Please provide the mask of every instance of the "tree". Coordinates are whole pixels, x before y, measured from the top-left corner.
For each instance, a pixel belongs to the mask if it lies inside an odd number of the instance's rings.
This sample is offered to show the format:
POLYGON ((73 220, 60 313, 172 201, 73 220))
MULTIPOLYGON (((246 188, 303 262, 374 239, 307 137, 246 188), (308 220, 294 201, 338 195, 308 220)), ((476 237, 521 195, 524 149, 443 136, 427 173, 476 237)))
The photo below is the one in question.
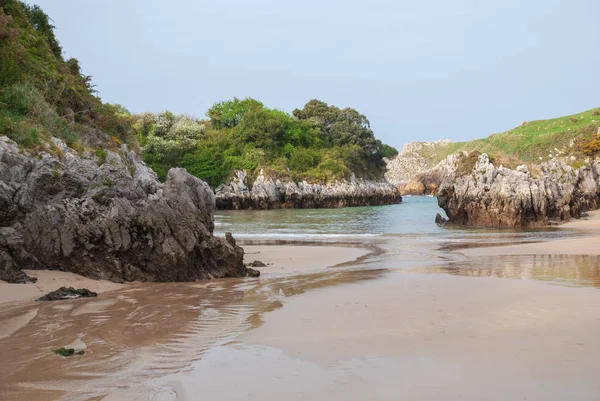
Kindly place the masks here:
POLYGON ((215 103, 208 111, 207 114, 210 119, 212 127, 215 129, 232 128, 240 124, 244 115, 252 109, 263 109, 263 104, 256 100, 249 98, 242 100, 234 97, 234 99, 215 103))

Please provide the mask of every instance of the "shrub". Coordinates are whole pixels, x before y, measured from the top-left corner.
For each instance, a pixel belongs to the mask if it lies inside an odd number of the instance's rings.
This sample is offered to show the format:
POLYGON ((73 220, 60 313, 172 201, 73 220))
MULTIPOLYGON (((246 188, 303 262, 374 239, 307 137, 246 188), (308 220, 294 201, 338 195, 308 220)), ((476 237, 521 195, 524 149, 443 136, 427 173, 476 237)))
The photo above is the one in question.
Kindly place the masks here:
POLYGON ((382 147, 382 153, 383 157, 390 158, 394 157, 395 156, 399 153, 397 149, 389 145, 385 144, 383 144, 382 147))
POLYGON ((596 134, 591 138, 587 140, 584 141, 580 146, 581 151, 587 155, 594 155, 600 152, 600 135, 596 134))
POLYGON ((455 173, 459 177, 471 174, 475 166, 478 161, 481 154, 479 151, 472 151, 466 155, 462 153, 458 156, 457 165, 455 173))
POLYGON ((570 117, 569 120, 570 123, 577 123, 578 121, 578 119, 574 117, 570 117))
POLYGON ((321 157, 318 152, 312 149, 307 149, 299 148, 294 151, 289 159, 288 165, 290 169, 301 172, 305 172, 317 166, 320 162, 321 157))
POLYGON ((204 125, 186 116, 181 116, 175 120, 172 126, 167 135, 170 138, 177 140, 196 140, 201 137, 204 130, 204 125))
POLYGON ((49 119, 54 119, 58 118, 57 114, 54 112, 36 88, 26 83, 18 83, 7 88, 2 94, 2 102, 6 109, 18 115, 30 117, 38 122, 43 123, 48 122, 49 119))
POLYGON ((105 163, 107 156, 107 151, 103 149, 96 149, 95 154, 97 158, 98 156, 98 165, 100 166, 105 163))
POLYGON ((182 158, 181 167, 184 167, 191 174, 207 182, 211 187, 215 188, 223 183, 226 179, 229 171, 220 163, 207 152, 199 152, 201 153, 187 154, 182 158))
POLYGON ((341 161, 333 159, 327 159, 322 162, 315 168, 308 173, 315 178, 320 181, 326 182, 336 180, 340 180, 348 177, 349 171, 347 167, 341 161))
POLYGON ((593 116, 600 116, 600 111, 598 110, 597 110, 593 112, 592 115, 593 116))

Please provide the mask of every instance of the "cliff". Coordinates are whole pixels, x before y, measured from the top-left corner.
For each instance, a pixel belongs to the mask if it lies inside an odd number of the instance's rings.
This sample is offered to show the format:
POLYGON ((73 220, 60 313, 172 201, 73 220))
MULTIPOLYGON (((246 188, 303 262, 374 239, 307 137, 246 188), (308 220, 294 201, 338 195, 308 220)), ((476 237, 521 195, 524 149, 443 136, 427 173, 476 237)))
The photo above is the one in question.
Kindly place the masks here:
POLYGON ((576 157, 568 162, 578 164, 600 150, 600 139, 595 139, 600 128, 600 109, 596 108, 572 115, 543 120, 523 122, 516 127, 507 131, 493 134, 487 137, 466 142, 451 142, 446 140, 430 142, 415 142, 407 144, 395 158, 386 159, 388 171, 385 177, 392 183, 399 186, 403 194, 414 194, 418 195, 435 193, 436 188, 441 182, 442 176, 437 165, 453 154, 477 152, 488 154, 497 160, 501 160, 503 165, 514 168, 522 164, 532 165, 550 161, 555 158, 576 157))
POLYGON ((440 150, 447 148, 452 142, 448 140, 440 140, 431 142, 413 142, 404 145, 400 153, 394 157, 386 160, 387 170, 384 177, 391 183, 399 187, 403 195, 408 194, 414 194, 421 195, 431 193, 428 189, 429 188, 428 181, 435 180, 435 178, 428 179, 425 175, 422 180, 422 186, 417 181, 410 183, 418 176, 434 168, 438 162, 436 158, 440 150))
POLYGON ((444 176, 437 193, 439 206, 445 211, 451 223, 469 226, 511 228, 542 226, 554 220, 563 221, 580 217, 583 212, 598 208, 600 204, 600 161, 588 161, 584 166, 576 170, 570 166, 563 160, 553 159, 540 165, 538 174, 532 175, 527 166, 523 165, 514 170, 500 166, 494 166, 487 154, 480 154, 471 169, 465 169, 465 162, 469 157, 462 155, 463 160, 454 159, 455 168, 444 176))
POLYGON ((332 208, 356 206, 374 206, 400 203, 402 199, 400 193, 396 187, 386 182, 369 181, 353 178, 349 181, 337 181, 326 184, 311 184, 305 181, 297 183, 266 177, 262 170, 254 182, 250 184, 247 175, 242 171, 237 171, 233 180, 216 189, 216 204, 218 209, 264 209, 287 208, 332 208))
POLYGON ((40 145, 34 154, 21 151, 16 143, 5 137, 0 137, 0 279, 12 282, 25 282, 30 280, 20 269, 49 269, 73 272, 87 277, 116 281, 186 281, 219 277, 238 277, 257 273, 243 266, 243 251, 229 234, 226 239, 213 236, 215 198, 209 186, 181 169, 171 169, 164 185, 157 180, 156 174, 123 145, 98 156, 87 151, 76 152, 54 137, 48 145, 40 145))

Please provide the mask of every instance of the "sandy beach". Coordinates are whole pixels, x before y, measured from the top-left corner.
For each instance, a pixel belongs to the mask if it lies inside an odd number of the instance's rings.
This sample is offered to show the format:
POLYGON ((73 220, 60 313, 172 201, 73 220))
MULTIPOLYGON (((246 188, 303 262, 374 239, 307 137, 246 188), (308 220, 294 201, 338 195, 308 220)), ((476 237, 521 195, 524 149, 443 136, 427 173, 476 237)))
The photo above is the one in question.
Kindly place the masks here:
POLYGON ((460 252, 469 257, 501 255, 578 255, 600 255, 600 210, 588 212, 587 216, 581 219, 568 222, 560 226, 561 229, 568 230, 575 230, 579 232, 580 236, 576 238, 506 246, 473 248, 463 250, 460 252))
POLYGON ((64 286, 65 287, 86 288, 97 293, 101 293, 121 288, 124 285, 103 280, 97 280, 91 279, 72 273, 48 270, 23 270, 31 277, 37 278, 36 283, 18 284, 9 284, 0 280, 0 304, 9 302, 28 301, 34 300, 49 292, 64 286))
POLYGON ((595 242, 600 235, 600 213, 591 213, 587 218, 563 225, 562 230, 577 230, 578 237, 526 244, 448 251, 449 262, 437 257, 423 258, 428 267, 405 269, 393 260, 406 254, 381 254, 370 248, 337 244, 247 245, 245 263, 259 260, 267 264, 259 279, 227 279, 190 283, 103 283, 60 272, 27 272, 40 278, 37 285, 0 284, 4 302, 1 314, 0 351, 7 361, 0 369, 0 399, 39 400, 169 401, 198 399, 198 393, 210 400, 396 400, 400 398, 424 400, 504 400, 508 399, 549 400, 597 400, 600 388, 595 372, 600 371, 600 294, 591 281, 584 280, 586 274, 597 274, 595 242), (40 294, 64 285, 86 287, 100 292, 98 298, 46 303, 31 302, 40 294), (61 359, 50 350, 67 345, 86 350, 85 356, 61 359), (592 257, 591 267, 574 267, 574 263, 592 257), (560 286, 562 276, 575 278, 560 286), (374 258, 380 262, 364 264, 374 258))
MULTIPOLYGON (((263 260, 270 265, 259 269, 262 274, 277 273, 307 272, 320 270, 333 266, 354 261, 369 254, 369 250, 365 248, 334 246, 314 246, 306 245, 298 246, 284 245, 280 246, 272 245, 253 245, 244 247, 246 253, 244 263, 250 263, 256 260, 263 260)), ((122 288, 127 285, 108 281, 90 279, 73 273, 48 270, 24 270, 29 276, 37 278, 37 283, 19 284, 10 284, 0 280, 0 304, 5 303, 32 301, 51 291, 64 287, 86 288, 99 294, 122 288)))
POLYGON ((372 252, 368 248, 335 246, 333 245, 325 246, 299 245, 252 245, 244 246, 245 254, 244 263, 250 263, 257 259, 269 264, 265 267, 258 268, 262 274, 300 273, 305 272, 318 271, 330 267, 347 263, 352 263, 372 252))

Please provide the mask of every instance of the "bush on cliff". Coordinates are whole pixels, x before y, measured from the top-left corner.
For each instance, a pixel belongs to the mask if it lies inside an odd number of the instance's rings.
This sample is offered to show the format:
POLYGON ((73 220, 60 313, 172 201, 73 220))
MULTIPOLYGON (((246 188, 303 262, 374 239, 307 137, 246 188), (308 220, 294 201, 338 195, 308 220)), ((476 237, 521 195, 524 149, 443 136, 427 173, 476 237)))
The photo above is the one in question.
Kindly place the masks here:
POLYGON ((65 60, 62 54, 62 49, 54 34, 54 28, 50 19, 38 5, 31 6, 19 0, 3 0, 0 4, 0 134, 8 136, 25 148, 34 148, 51 136, 61 137, 72 147, 88 146, 92 148, 109 146, 111 136, 136 148, 136 140, 131 135, 131 115, 121 106, 102 103, 89 76, 82 73, 78 61, 73 58, 65 60))
POLYGON ((456 176, 459 177, 471 174, 475 166, 479 159, 481 152, 473 151, 466 154, 462 153, 458 156, 457 164, 455 172, 456 176))
POLYGON ((367 118, 351 108, 341 109, 313 99, 301 110, 295 110, 293 115, 274 109, 269 109, 256 99, 233 99, 216 103, 207 111, 208 121, 177 115, 167 112, 156 115, 148 114, 137 116, 133 127, 143 145, 143 158, 163 179, 169 168, 175 166, 184 167, 194 175, 208 182, 213 188, 226 181, 234 170, 247 170, 252 177, 261 169, 270 171, 278 177, 296 180, 325 181, 347 178, 353 173, 360 177, 376 179, 381 177, 385 168, 383 158, 398 152, 393 148, 383 144, 373 136, 367 118))

